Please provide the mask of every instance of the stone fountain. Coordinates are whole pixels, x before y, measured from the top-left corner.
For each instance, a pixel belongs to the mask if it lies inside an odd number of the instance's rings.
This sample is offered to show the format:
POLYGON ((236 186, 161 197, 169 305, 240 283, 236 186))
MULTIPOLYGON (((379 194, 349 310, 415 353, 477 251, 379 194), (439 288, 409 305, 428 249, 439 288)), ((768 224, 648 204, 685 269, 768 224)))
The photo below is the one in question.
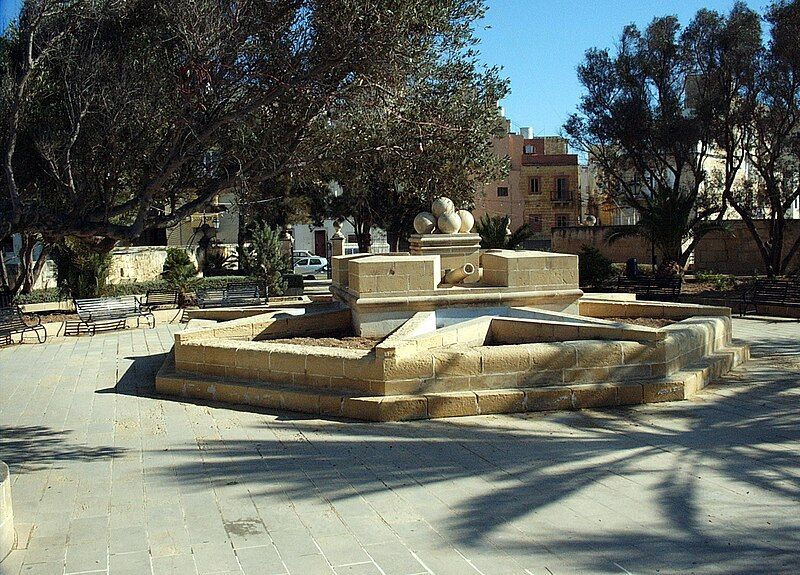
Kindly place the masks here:
POLYGON ((305 310, 281 310, 220 322, 191 323, 176 339, 174 349, 157 376, 156 389, 165 394, 345 418, 380 421, 624 405, 685 399, 749 356, 748 346, 731 341, 730 308, 641 301, 617 294, 584 295, 578 286, 578 256, 535 251, 481 250, 479 235, 470 232, 475 219, 446 198, 438 198, 430 211, 417 215, 408 253, 360 254, 333 257, 331 289, 333 304, 308 306, 305 310), (317 337, 346 332, 378 340, 370 350, 288 343, 286 338, 317 337), (638 325, 638 318, 653 318, 664 324, 661 328, 638 325))

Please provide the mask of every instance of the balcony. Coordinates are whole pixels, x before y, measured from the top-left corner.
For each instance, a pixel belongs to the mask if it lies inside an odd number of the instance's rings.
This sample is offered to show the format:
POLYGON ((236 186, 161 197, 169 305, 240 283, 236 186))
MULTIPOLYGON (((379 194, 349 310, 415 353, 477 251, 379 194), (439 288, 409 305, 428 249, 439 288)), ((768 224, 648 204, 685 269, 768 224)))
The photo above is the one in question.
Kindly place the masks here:
POLYGON ((555 203, 563 204, 567 204, 572 203, 574 198, 572 190, 556 190, 551 192, 551 201, 555 203))

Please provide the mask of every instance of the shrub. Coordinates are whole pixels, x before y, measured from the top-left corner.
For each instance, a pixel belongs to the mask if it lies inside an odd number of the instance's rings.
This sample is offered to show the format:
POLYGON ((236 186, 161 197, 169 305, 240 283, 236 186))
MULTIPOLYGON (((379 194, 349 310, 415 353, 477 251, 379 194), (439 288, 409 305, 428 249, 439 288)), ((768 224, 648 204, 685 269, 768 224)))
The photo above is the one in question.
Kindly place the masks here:
POLYGON ((56 266, 56 282, 60 297, 78 299, 99 297, 106 294, 107 288, 106 284, 111 264, 111 254, 83 240, 76 238, 67 237, 55 244, 51 253, 52 258, 56 266))
POLYGON ((579 253, 579 282, 581 286, 586 286, 596 288, 601 286, 617 275, 617 273, 612 261, 604 255, 595 247, 583 245, 579 253))
POLYGON ((237 256, 233 255, 226 256, 222 251, 216 250, 206 252, 203 267, 204 276, 217 276, 228 275, 234 272, 234 263, 238 260, 237 256))
POLYGON ((168 248, 167 255, 163 267, 162 275, 168 287, 179 291, 179 306, 185 305, 184 294, 189 291, 197 285, 197 269, 190 259, 185 250, 178 248, 168 248))
POLYGON ((286 286, 283 276, 289 272, 289 266, 287 260, 281 252, 279 233, 265 225, 254 230, 251 243, 240 250, 240 258, 244 272, 257 278, 267 287, 269 294, 279 295, 283 294, 286 286))

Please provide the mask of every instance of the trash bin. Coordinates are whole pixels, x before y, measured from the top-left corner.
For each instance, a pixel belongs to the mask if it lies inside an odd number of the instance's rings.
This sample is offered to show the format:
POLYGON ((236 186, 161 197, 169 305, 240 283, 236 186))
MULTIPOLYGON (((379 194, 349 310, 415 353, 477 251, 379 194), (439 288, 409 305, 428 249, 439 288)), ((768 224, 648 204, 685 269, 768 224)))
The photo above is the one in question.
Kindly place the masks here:
POLYGON ((637 258, 629 258, 626 263, 626 277, 631 278, 635 278, 639 275, 638 262, 637 258))

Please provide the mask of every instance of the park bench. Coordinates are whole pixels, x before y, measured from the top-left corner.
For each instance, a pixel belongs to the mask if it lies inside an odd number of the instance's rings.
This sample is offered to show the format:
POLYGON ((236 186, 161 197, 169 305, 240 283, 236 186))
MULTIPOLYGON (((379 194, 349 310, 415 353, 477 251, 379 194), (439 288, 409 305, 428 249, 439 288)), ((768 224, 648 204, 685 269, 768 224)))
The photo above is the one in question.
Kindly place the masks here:
POLYGON ((227 284, 225 288, 216 288, 200 289, 196 290, 196 296, 197 304, 200 308, 244 306, 259 305, 263 303, 259 284, 255 282, 233 282, 227 284))
POLYGON ((20 334, 20 343, 24 339, 25 333, 33 332, 40 343, 45 343, 47 335, 46 328, 41 323, 41 318, 37 317, 37 321, 34 325, 27 322, 19 306, 0 307, 0 343, 8 344, 12 343, 12 335, 16 334, 20 334))
POLYGON ((79 320, 68 320, 64 322, 65 335, 78 335, 82 332, 93 334, 99 329, 120 329, 126 327, 128 318, 136 318, 138 328, 142 319, 145 319, 150 327, 155 327, 155 318, 151 311, 142 308, 140 300, 135 296, 123 296, 119 297, 107 297, 75 300, 75 306, 79 320))
POLYGON ((149 289, 146 293, 144 302, 142 302, 141 307, 148 310, 158 306, 165 306, 172 305, 177 306, 179 302, 179 294, 178 290, 168 289, 149 289))
POLYGON ((785 279, 761 279, 755 281, 751 287, 742 292, 742 300, 739 315, 744 316, 749 312, 759 313, 759 305, 768 305, 790 307, 800 307, 800 281, 785 279))
POLYGON ((649 276, 639 276, 631 278, 623 275, 618 278, 616 291, 626 293, 636 293, 637 299, 657 301, 678 301, 681 292, 682 284, 682 279, 679 277, 661 278, 649 276))

